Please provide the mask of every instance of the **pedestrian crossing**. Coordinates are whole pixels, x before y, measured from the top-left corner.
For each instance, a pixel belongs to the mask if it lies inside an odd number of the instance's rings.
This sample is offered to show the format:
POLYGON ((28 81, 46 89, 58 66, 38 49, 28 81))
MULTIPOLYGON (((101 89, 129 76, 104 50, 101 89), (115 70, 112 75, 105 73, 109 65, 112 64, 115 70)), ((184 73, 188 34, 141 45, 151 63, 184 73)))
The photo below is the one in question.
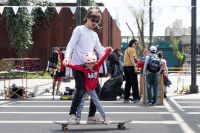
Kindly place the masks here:
MULTIPOLYGON (((199 118, 200 112, 200 108, 198 100, 200 100, 199 95, 191 96, 193 97, 183 95, 181 99, 180 96, 171 96, 169 101, 164 101, 165 105, 157 106, 151 106, 143 105, 142 102, 134 104, 132 103, 123 103, 123 100, 118 99, 117 101, 100 101, 107 114, 111 120, 127 120, 132 119, 132 123, 126 124, 130 131, 135 129, 132 128, 136 125, 144 125, 149 124, 156 128, 156 126, 161 125, 167 130, 169 124, 170 125, 177 130, 187 133, 191 133, 195 132, 200 129, 200 120, 198 124, 197 122, 190 120, 190 122, 195 123, 192 127, 186 117, 195 118, 199 118), (191 110, 195 108, 195 111, 191 110), (172 125, 177 125, 173 127, 172 125)), ((15 125, 33 124, 31 125, 38 124, 51 124, 52 130, 58 128, 52 121, 57 121, 62 122, 66 121, 71 105, 71 100, 62 101, 64 100, 55 99, 54 101, 50 99, 41 99, 33 98, 31 99, 23 100, 17 99, 19 100, 1 100, 0 103, 1 108, 0 111, 0 115, 3 116, 0 120, 0 126, 6 124, 11 125, 9 124, 15 125)), ((90 100, 87 100, 84 107, 82 114, 83 118, 84 122, 86 117, 87 117, 90 100)), ((70 129, 75 130, 76 127, 70 127, 70 129)), ((151 129, 145 129, 146 131, 151 132, 151 129)), ((88 127, 82 127, 86 130, 88 127)), ((97 115, 101 116, 100 115, 97 111, 97 115)), ((106 127, 112 127, 110 125, 106 127)), ((109 131, 109 133, 113 131, 109 131)))

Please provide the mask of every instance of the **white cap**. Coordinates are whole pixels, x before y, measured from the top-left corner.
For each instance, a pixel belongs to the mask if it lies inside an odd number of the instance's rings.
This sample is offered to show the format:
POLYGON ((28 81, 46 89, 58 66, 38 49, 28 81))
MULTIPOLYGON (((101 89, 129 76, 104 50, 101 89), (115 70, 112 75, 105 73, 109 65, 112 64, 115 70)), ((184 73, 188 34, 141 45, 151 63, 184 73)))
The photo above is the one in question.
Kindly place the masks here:
POLYGON ((157 51, 157 48, 155 46, 151 46, 150 49, 150 51, 155 52, 157 51))

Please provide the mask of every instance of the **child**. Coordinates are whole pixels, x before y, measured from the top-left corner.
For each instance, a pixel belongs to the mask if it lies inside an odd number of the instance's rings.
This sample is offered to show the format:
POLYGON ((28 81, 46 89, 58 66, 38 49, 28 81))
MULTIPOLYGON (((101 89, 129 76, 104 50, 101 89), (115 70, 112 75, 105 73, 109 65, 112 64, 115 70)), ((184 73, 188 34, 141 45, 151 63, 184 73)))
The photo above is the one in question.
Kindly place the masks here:
MULTIPOLYGON (((95 90, 96 86, 97 88, 97 83, 98 79, 100 66, 101 66, 104 61, 108 56, 110 53, 112 48, 110 46, 110 48, 100 60, 101 61, 96 62, 97 60, 96 55, 94 53, 90 52, 86 53, 83 57, 83 62, 86 63, 82 66, 79 66, 67 63, 69 64, 66 66, 76 70, 83 72, 85 77, 85 82, 86 94, 82 97, 85 98, 87 93, 88 94, 89 94, 96 107, 101 114, 104 119, 104 124, 106 125, 110 124, 110 120, 106 115, 100 103, 96 93, 95 90)), ((79 111, 79 117, 81 112, 80 110, 82 110, 84 101, 82 100, 80 106, 81 104, 79 111)), ((80 123, 80 118, 77 118, 76 121, 78 123, 80 123)))

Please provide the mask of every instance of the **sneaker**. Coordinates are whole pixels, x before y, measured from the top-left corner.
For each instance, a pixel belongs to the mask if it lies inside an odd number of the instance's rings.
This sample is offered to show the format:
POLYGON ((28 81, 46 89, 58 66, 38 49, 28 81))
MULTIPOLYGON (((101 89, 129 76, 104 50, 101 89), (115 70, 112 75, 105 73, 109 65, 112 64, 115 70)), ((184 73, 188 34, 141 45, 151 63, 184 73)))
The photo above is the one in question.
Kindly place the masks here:
POLYGON ((76 124, 75 118, 76 118, 74 114, 71 114, 68 119, 68 123, 71 124, 76 124))
POLYGON ((105 125, 109 125, 110 124, 110 120, 107 116, 105 119, 104 117, 104 123, 105 125))
POLYGON ((77 124, 80 124, 80 120, 82 120, 80 118, 76 118, 75 120, 77 124))
POLYGON ((131 101, 128 99, 124 99, 123 103, 124 102, 125 103, 129 103, 131 101))
POLYGON ((136 103, 138 101, 134 99, 133 98, 133 103, 136 103))
POLYGON ((167 98, 166 93, 164 93, 164 98, 167 98))
POLYGON ((99 117, 96 115, 92 116, 94 117, 88 117, 87 122, 88 123, 103 123, 103 121, 101 121, 99 117))
POLYGON ((158 104, 155 102, 153 102, 152 105, 156 106, 158 104))
POLYGON ((56 95, 59 95, 59 91, 56 91, 56 95))
POLYGON ((133 103, 140 102, 140 100, 139 99, 135 100, 134 98, 133 103))
POLYGON ((152 105, 151 101, 150 101, 146 104, 148 105, 152 105))

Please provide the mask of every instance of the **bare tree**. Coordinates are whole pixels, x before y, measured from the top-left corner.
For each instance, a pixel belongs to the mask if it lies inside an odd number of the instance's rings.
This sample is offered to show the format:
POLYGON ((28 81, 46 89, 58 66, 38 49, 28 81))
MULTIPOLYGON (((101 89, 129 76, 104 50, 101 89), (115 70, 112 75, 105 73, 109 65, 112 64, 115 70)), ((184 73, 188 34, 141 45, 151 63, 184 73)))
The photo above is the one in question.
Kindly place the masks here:
MULTIPOLYGON (((149 9, 147 6, 149 0, 138 0, 138 4, 137 2, 132 3, 128 3, 128 5, 130 8, 132 4, 137 5, 130 9, 133 9, 129 11, 131 12, 131 15, 134 19, 134 23, 136 26, 138 30, 138 34, 137 32, 138 38, 138 45, 137 50, 139 53, 139 55, 140 59, 143 55, 143 49, 148 47, 148 44, 147 46, 149 39, 150 38, 145 38, 144 31, 145 33, 145 29, 149 24, 149 13, 148 9, 149 9), (134 8, 137 7, 139 8, 134 8)), ((152 19, 152 34, 153 36, 154 23, 155 19, 158 15, 158 12, 157 14, 153 9, 152 13, 154 17, 152 19)), ((134 36, 133 32, 128 24, 129 23, 126 23, 128 27, 132 34, 132 37, 135 38, 135 34, 134 36)))

